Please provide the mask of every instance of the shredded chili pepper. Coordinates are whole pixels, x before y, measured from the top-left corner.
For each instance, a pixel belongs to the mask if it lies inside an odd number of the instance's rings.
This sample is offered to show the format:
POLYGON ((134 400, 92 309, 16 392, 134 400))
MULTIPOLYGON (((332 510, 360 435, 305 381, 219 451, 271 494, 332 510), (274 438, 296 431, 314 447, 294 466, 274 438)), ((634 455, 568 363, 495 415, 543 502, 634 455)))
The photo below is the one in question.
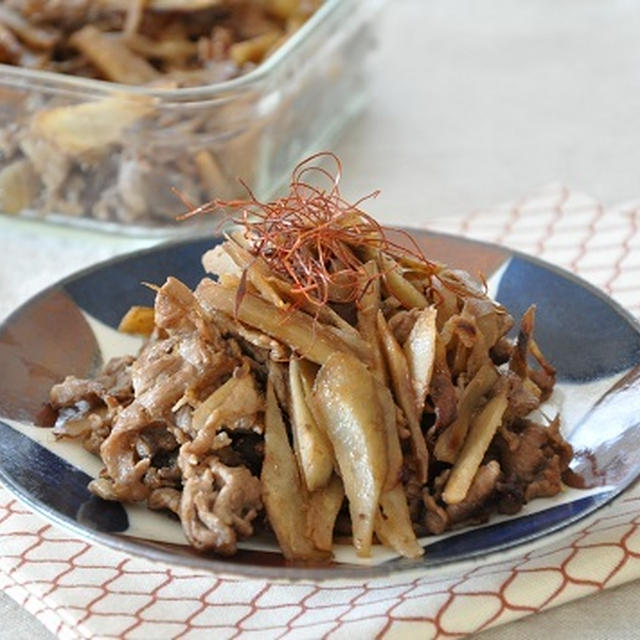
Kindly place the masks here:
POLYGON ((340 159, 332 152, 319 152, 299 163, 293 171, 288 193, 281 198, 268 202, 258 200, 247 185, 241 181, 248 194, 248 199, 228 200, 215 199, 197 208, 183 198, 189 210, 178 219, 201 214, 227 212, 226 218, 243 228, 252 255, 261 257, 273 272, 292 285, 292 293, 303 295, 309 303, 319 306, 329 303, 332 291, 339 289, 342 302, 358 302, 372 279, 381 277, 385 273, 367 274, 362 266, 378 252, 383 252, 401 264, 405 259, 413 271, 419 270, 427 281, 436 276, 449 289, 468 295, 475 295, 455 279, 438 277, 442 266, 427 259, 412 236, 405 230, 383 226, 361 209, 362 202, 378 196, 379 191, 375 191, 352 203, 343 198, 338 187, 343 173, 340 159), (320 165, 323 160, 334 164, 333 172, 320 165), (392 235, 405 242, 393 240, 392 235))

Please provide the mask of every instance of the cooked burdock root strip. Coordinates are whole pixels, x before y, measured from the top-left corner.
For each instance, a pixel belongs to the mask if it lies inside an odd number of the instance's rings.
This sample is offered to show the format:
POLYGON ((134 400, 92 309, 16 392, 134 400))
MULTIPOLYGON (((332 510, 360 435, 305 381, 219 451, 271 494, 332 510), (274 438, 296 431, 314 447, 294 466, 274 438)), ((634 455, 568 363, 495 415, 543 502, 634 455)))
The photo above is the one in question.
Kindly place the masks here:
POLYGON ((222 246, 237 267, 240 271, 240 275, 246 274, 247 279, 264 299, 272 303, 279 308, 285 308, 287 305, 278 291, 273 285, 275 279, 268 267, 259 256, 253 256, 244 249, 235 238, 240 234, 235 234, 226 242, 222 246))
POLYGON ((271 31, 246 40, 234 43, 229 49, 229 54, 232 61, 239 67, 241 67, 248 62, 256 63, 261 61, 266 54, 280 38, 280 32, 276 31, 271 31))
POLYGON ((379 251, 377 255, 379 269, 383 276, 384 282, 390 293, 398 299, 404 307, 409 309, 418 308, 424 308, 429 305, 428 301, 424 295, 402 275, 401 269, 395 261, 390 257, 379 251))
POLYGON ((372 536, 381 493, 388 469, 385 429, 378 400, 375 379, 365 366, 353 355, 335 352, 318 372, 314 386, 313 397, 315 411, 332 445, 349 504, 354 547, 359 556, 368 557, 371 552, 372 536))
POLYGON ((312 541, 316 548, 322 551, 331 552, 333 547, 333 533, 337 517, 344 501, 345 493, 342 481, 335 473, 326 486, 311 493, 308 501, 307 524, 306 536, 312 541))
POLYGON ((378 383, 378 398, 380 402, 385 425, 385 433, 387 440, 388 470, 387 477, 380 498, 379 510, 376 515, 375 526, 375 534, 381 543, 392 548, 405 557, 414 558, 421 556, 425 551, 419 544, 414 533, 404 487, 401 482, 403 459, 396 421, 396 410, 392 395, 387 386, 378 383))
MULTIPOLYGON (((166 39, 161 41, 157 41, 134 32, 125 34, 123 39, 127 47, 134 52, 146 58, 159 59, 184 63, 184 60, 197 54, 198 47, 197 43, 182 39, 166 39)), ((206 150, 204 153, 212 157, 206 150)))
POLYGON ((457 417, 439 436, 434 449, 434 455, 436 459, 453 464, 456 460, 465 440, 471 419, 474 412, 481 403, 483 398, 497 382, 500 376, 494 364, 486 363, 481 368, 467 385, 464 390, 458 404, 457 417))
POLYGON ((408 363, 410 376, 415 395, 417 412, 421 416, 424 410, 426 398, 428 394, 434 367, 436 348, 436 323, 437 311, 436 307, 429 307, 421 311, 403 345, 403 349, 408 363))
POLYGON ((0 63, 18 64, 23 58, 24 50, 18 39, 16 37, 5 25, 0 22, 0 63))
POLYGON ((31 24, 21 15, 15 12, 8 7, 0 5, 0 23, 13 31, 27 46, 41 50, 47 50, 54 46, 60 39, 60 34, 54 31, 39 28, 31 24))
POLYGON ((461 451, 455 462, 443 493, 443 498, 446 503, 453 504, 460 502, 465 498, 488 447, 502 421, 503 416, 508 404, 506 391, 502 391, 492 398, 478 414, 472 423, 461 451))
MULTIPOLYGON (((316 323, 312 317, 295 310, 282 310, 274 308, 270 303, 255 295, 246 293, 242 298, 237 311, 238 320, 271 336, 286 344, 303 357, 318 364, 323 364, 335 351, 350 352, 349 347, 341 342, 323 326, 316 323)), ((233 317, 236 311, 236 301, 234 292, 210 280, 203 279, 196 289, 196 296, 205 311, 220 311, 233 317)))
POLYGON ((421 429, 420 418, 417 409, 417 403, 411 382, 407 362, 403 352, 389 328, 383 314, 379 310, 377 318, 378 329, 390 374, 396 398, 405 415, 410 428, 412 448, 418 467, 418 477, 423 484, 427 482, 429 456, 424 436, 421 429))
POLYGON ((387 384, 387 368, 381 348, 377 327, 377 318, 380 307, 380 286, 379 271, 375 261, 371 260, 363 265, 363 273, 368 281, 363 287, 363 292, 359 301, 357 312, 357 328, 360 334, 367 344, 371 354, 370 359, 372 370, 382 384, 387 384))
MULTIPOLYGON (((240 232, 235 232, 226 237, 228 241, 209 251, 203 257, 203 265, 206 271, 220 278, 227 274, 235 275, 246 283, 254 286, 255 292, 265 300, 274 304, 277 308, 285 310, 293 308, 312 316, 327 332, 333 335, 356 353, 362 355, 367 353, 368 345, 356 328, 346 321, 328 305, 313 303, 299 291, 295 291, 292 285, 273 272, 260 255, 253 255, 250 251, 250 245, 240 232)), ((236 299, 236 305, 240 303, 241 294, 236 299)))
POLYGON ((364 354, 368 346, 356 328, 346 321, 328 305, 313 303, 301 292, 295 291, 291 283, 274 273, 260 255, 251 254, 251 246, 239 231, 226 235, 227 241, 204 254, 202 260, 205 270, 220 279, 228 273, 242 279, 244 274, 246 283, 253 285, 256 293, 279 308, 285 310, 293 307, 311 316, 329 332, 335 335, 356 353, 364 354))
MULTIPOLYGON (((23 209, 28 208, 40 190, 39 179, 31 163, 25 159, 11 162, 0 169, 0 210, 9 214, 17 214, 23 209)), ((2 36, 0 32, 0 41, 2 36)))
POLYGON ((376 383, 377 393, 377 397, 380 404, 382 418, 384 423, 387 453, 387 460, 388 464, 387 475, 383 487, 383 492, 389 491, 393 489, 400 483, 403 470, 404 462, 398 431, 397 422, 396 407, 391 392, 388 387, 378 382, 376 383))
MULTIPOLYGON (((331 550, 333 528, 345 495, 342 479, 334 475, 327 486, 317 490, 310 495, 308 519, 309 535, 318 549, 331 550)), ((390 391, 387 387, 376 381, 377 397, 380 403, 381 414, 384 424, 388 463, 387 474, 382 488, 383 492, 390 491, 400 485, 403 466, 403 456, 399 439, 396 421, 396 408, 390 391)), ((306 361, 299 361, 300 381, 307 404, 310 408, 314 407, 312 386, 316 376, 315 367, 306 361)), ((390 545, 403 555, 406 549, 390 545)), ((332 464, 334 457, 333 450, 330 443, 332 464)))
POLYGON ((280 408, 278 404, 271 379, 267 383, 264 445, 265 455, 261 471, 262 496, 268 518, 285 558, 298 561, 327 559, 327 554, 316 548, 307 533, 308 494, 299 475, 298 464, 294 454, 290 447, 286 429, 280 408))
POLYGON ((289 387, 291 402, 291 411, 289 416, 293 438, 294 449, 306 487, 311 492, 326 486, 332 476, 334 463, 332 449, 326 435, 319 427, 307 403, 303 385, 301 368, 306 365, 296 359, 291 359, 289 365, 289 387))
POLYGON ((57 152, 74 159, 87 157, 92 158, 99 157, 121 141, 126 131, 140 120, 154 111, 154 100, 146 96, 126 96, 114 95, 99 100, 41 110, 31 120, 30 132, 36 140, 40 138, 53 146, 57 152))
POLYGON ((419 557, 424 554, 424 550, 417 541, 412 525, 406 496, 401 484, 392 489, 381 494, 379 511, 376 515, 375 528, 375 534, 382 543, 392 548, 405 557, 412 558, 419 557))

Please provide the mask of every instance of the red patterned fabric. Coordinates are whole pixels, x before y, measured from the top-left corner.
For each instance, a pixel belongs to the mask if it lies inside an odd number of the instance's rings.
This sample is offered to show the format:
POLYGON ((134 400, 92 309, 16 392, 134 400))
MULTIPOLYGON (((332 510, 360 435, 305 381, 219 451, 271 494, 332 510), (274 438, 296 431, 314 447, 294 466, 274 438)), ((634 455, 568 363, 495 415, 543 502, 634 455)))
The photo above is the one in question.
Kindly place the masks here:
MULTIPOLYGON (((630 491, 566 533, 557 534, 551 539, 478 564, 426 576, 404 574, 357 585, 334 583, 292 585, 222 578, 156 564, 92 545, 46 523, 0 489, 0 586, 60 638, 199 638, 203 631, 213 632, 216 638, 337 638, 383 636, 387 638, 453 638, 476 632, 640 577, 640 484, 630 491)), ((638 232, 640 203, 604 210, 595 200, 554 185, 529 198, 495 209, 475 212, 463 218, 432 220, 428 227, 503 244, 536 255, 575 272, 605 290, 636 315, 640 313, 640 236, 638 232)))

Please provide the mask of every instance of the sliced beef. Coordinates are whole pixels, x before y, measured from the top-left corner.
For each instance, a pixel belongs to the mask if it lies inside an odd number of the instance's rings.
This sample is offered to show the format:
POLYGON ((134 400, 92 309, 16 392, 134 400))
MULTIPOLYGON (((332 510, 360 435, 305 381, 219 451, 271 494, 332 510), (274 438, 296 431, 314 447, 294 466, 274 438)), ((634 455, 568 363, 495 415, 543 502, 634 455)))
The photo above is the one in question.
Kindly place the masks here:
POLYGON ((149 490, 141 480, 151 465, 151 457, 141 456, 135 445, 145 428, 154 423, 173 423, 173 408, 188 390, 194 391, 220 382, 232 373, 238 362, 195 333, 189 333, 149 343, 142 351, 132 367, 132 380, 136 399, 116 416, 111 433, 102 445, 100 451, 108 476, 113 480, 113 494, 120 500, 135 501, 145 499, 149 490))
POLYGON ((187 460, 182 464, 185 481, 180 503, 179 513, 185 533, 190 543, 199 550, 211 550, 224 555, 232 555, 237 550, 237 540, 251 535, 253 531, 252 522, 262 507, 260 480, 244 467, 228 467, 215 457, 211 456, 193 467, 187 460))
POLYGON ((539 471, 531 482, 526 486, 524 497, 527 502, 538 497, 550 497, 559 493, 562 489, 562 470, 560 466, 560 458, 556 455, 552 455, 547 461, 544 467, 539 471))
POLYGON ((258 365, 262 365, 270 359, 276 361, 287 361, 290 355, 290 349, 270 336, 248 327, 234 320, 225 314, 213 311, 209 314, 227 340, 231 339, 238 344, 243 354, 247 355, 258 365))
POLYGON ((50 392, 50 401, 54 409, 71 406, 83 401, 87 402, 92 406, 98 406, 101 402, 107 405, 111 403, 106 399, 114 399, 122 405, 133 398, 133 389, 131 379, 131 366, 135 359, 131 356, 110 359, 97 379, 81 379, 69 375, 63 382, 53 386, 50 392))
POLYGON ((100 447, 111 431, 112 422, 111 417, 108 413, 102 415, 99 413, 95 412, 87 415, 87 421, 90 426, 90 430, 85 436, 83 440, 83 446, 90 452, 94 454, 99 454, 100 447))
POLYGON ((445 469, 435 480, 432 492, 425 488, 422 494, 422 498, 425 509, 424 518, 424 527, 429 534, 438 535, 456 525, 486 519, 495 503, 496 491, 501 474, 500 464, 496 461, 492 460, 478 469, 467 494, 463 501, 456 504, 445 505, 440 497, 450 471, 445 469))
POLYGON ((548 439, 544 427, 531 423, 523 429, 518 438, 512 440, 511 448, 502 446, 501 462, 506 474, 510 476, 514 476, 525 482, 530 482, 540 468, 544 466, 546 458, 543 448, 548 439))
MULTIPOLYGON (((162 332, 144 346, 131 367, 131 382, 135 399, 117 414, 110 434, 99 450, 106 467, 105 478, 112 483, 110 491, 118 500, 139 501, 148 497, 149 488, 144 480, 153 466, 153 457, 158 452, 148 447, 150 437, 157 442, 157 435, 149 436, 148 427, 161 425, 163 437, 172 439, 174 450, 185 439, 176 426, 176 414, 181 407, 223 383, 241 363, 235 355, 229 352, 217 329, 204 321, 198 303, 187 287, 174 278, 169 278, 156 295, 155 322, 162 332)), ((183 423, 189 421, 182 415, 179 420, 183 423)))
POLYGON ((500 382, 506 385, 509 403, 507 410, 504 417, 504 421, 508 424, 518 419, 523 418, 539 406, 541 399, 541 391, 534 382, 528 378, 521 378, 513 372, 507 372, 500 382))
POLYGON ((559 432, 559 422, 554 420, 547 428, 529 421, 522 421, 515 425, 517 436, 506 439, 501 435, 496 438, 500 461, 505 475, 505 481, 499 488, 502 511, 512 513, 516 510, 518 502, 522 504, 536 497, 554 496, 562 489, 562 475, 567 468, 572 456, 571 446, 564 440, 559 432))
POLYGON ((131 368, 134 358, 126 357, 110 359, 99 377, 90 381, 69 376, 61 383, 54 386, 50 392, 50 402, 58 417, 55 424, 54 433, 57 437, 81 438, 85 448, 92 453, 97 454, 103 442, 110 434, 114 418, 122 407, 127 405, 133 400, 133 388, 131 378, 131 368))
POLYGON ((168 510, 176 514, 179 514, 181 498, 181 491, 167 487, 163 487, 151 491, 146 505, 153 510, 168 510))
POLYGON ((423 508, 422 499, 422 485, 417 476, 416 470, 413 468, 413 464, 405 464, 402 472, 404 486, 411 518, 412 522, 419 522, 423 508))
POLYGON ((169 335, 174 335, 191 332, 196 330, 201 337, 222 351, 226 350, 227 346, 222 339, 219 332, 214 324, 205 321, 203 312, 193 293, 184 283, 173 277, 169 277, 157 293, 154 306, 154 320, 157 327, 166 330, 169 335))

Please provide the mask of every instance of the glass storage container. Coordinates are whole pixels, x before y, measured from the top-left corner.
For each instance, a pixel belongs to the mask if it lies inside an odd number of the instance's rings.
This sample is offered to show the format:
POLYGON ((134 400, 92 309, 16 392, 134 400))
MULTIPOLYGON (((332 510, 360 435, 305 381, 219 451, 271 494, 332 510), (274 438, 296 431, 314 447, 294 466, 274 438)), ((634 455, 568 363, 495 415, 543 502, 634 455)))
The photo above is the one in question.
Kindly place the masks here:
POLYGON ((382 0, 328 0, 279 50, 249 73, 221 83, 194 88, 167 90, 131 86, 0 64, 0 213, 138 235, 188 233, 198 224, 212 224, 209 218, 178 222, 175 217, 186 209, 175 192, 196 206, 214 198, 228 199, 246 193, 236 178, 242 178, 258 198, 267 198, 286 182, 295 164, 308 154, 328 147, 335 134, 363 104, 367 54, 372 50, 374 15, 382 0))

